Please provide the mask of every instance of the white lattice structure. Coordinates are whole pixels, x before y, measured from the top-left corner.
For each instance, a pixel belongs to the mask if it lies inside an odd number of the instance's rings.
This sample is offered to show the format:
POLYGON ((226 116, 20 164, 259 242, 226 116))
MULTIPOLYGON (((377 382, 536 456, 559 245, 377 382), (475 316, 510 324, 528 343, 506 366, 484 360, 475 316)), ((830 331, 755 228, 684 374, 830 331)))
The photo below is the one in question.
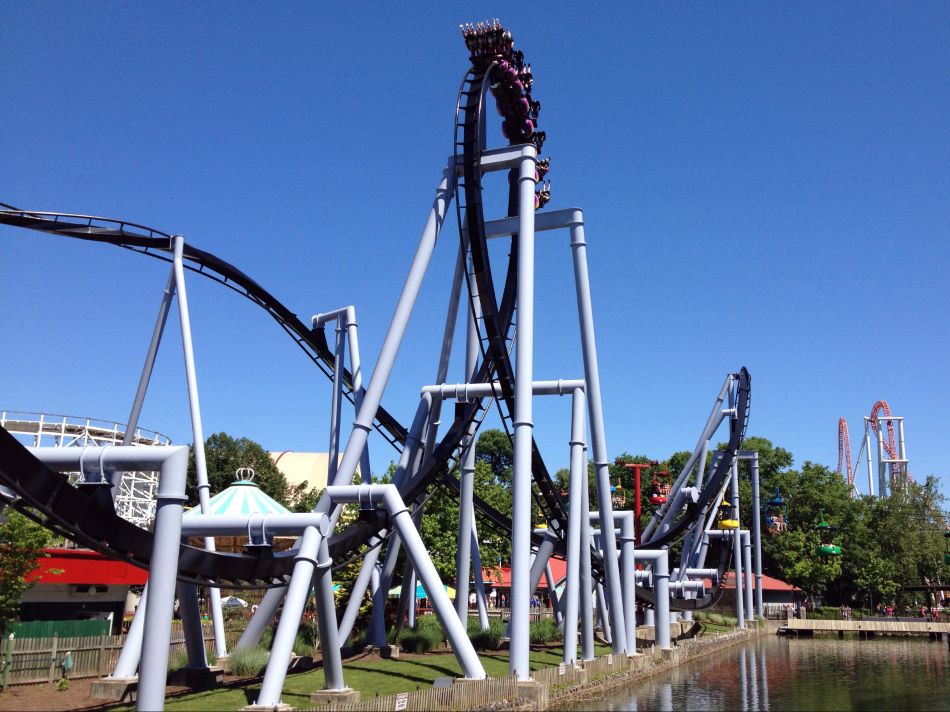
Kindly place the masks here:
MULTIPOLYGON (((121 445, 125 436, 125 423, 73 416, 32 412, 2 411, 0 415, 0 426, 26 445, 37 447, 43 446, 70 447, 121 445)), ((116 512, 129 522, 146 529, 150 528, 155 514, 155 497, 158 481, 156 472, 128 471, 123 473, 115 503, 116 512)), ((137 427, 132 437, 131 445, 171 445, 171 439, 159 433, 137 427)), ((71 477, 78 482, 81 477, 78 472, 71 477)))

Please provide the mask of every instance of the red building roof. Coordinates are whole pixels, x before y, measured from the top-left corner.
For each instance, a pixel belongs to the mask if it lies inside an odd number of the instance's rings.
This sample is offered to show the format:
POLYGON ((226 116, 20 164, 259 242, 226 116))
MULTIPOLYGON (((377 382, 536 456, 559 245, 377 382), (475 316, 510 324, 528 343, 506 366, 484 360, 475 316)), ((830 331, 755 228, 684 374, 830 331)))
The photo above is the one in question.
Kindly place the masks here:
POLYGON ((126 562, 110 559, 97 552, 83 549, 70 549, 48 548, 44 550, 49 556, 37 560, 37 568, 26 577, 29 582, 40 584, 85 584, 114 585, 143 585, 147 579, 147 572, 126 562))
MULTIPOLYGON (((511 567, 501 567, 494 569, 483 569, 483 580, 487 583, 504 588, 510 588, 511 584, 511 567)), ((561 581, 566 575, 566 560, 552 557, 550 560, 550 564, 555 583, 561 581)), ((546 578, 542 575, 538 588, 541 590, 547 590, 547 585, 546 578)))
MULTIPOLYGON (((511 587, 511 567, 500 567, 500 569, 483 569, 483 577, 485 581, 500 587, 507 588, 511 587)), ((776 578, 762 575, 762 591, 800 591, 800 589, 776 578)), ((555 582, 561 581, 566 575, 566 560, 551 557, 550 562, 555 582)), ((734 572, 728 572, 725 588, 735 588, 735 577, 734 572)), ((539 590, 548 589, 546 580, 543 575, 538 586, 539 590)), ((707 590, 713 587, 709 579, 704 579, 707 590)))
MULTIPOLYGON (((762 591, 800 591, 801 589, 776 578, 762 574, 762 591)), ((725 588, 735 589, 735 574, 731 570, 727 575, 725 588)), ((711 581, 705 578, 705 584, 707 588, 711 588, 711 581)))

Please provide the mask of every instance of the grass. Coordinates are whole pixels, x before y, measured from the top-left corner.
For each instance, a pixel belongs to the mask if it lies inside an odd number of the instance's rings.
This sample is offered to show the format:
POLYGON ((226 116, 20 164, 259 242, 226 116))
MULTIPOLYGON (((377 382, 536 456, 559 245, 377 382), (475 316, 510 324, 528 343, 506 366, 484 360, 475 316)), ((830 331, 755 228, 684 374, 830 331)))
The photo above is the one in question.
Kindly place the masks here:
MULTIPOLYGON (((364 659, 359 656, 344 662, 344 678, 347 685, 361 692, 364 699, 430 687, 438 677, 461 677, 461 671, 453 653, 442 653, 417 656, 406 656, 396 660, 364 659)), ((190 693, 166 698, 165 710, 216 710, 237 709, 256 701, 261 685, 259 680, 249 684, 196 693, 190 693)), ((309 694, 323 688, 324 678, 322 668, 288 675, 283 687, 282 701, 294 707, 307 708, 311 706, 309 694)), ((493 678, 508 675, 509 661, 507 650, 479 655, 487 674, 493 678)), ((530 652, 530 665, 533 670, 562 663, 563 652, 561 648, 550 648, 530 652)), ((595 651, 598 656, 610 652, 609 647, 597 645, 595 651)), ((112 707, 110 710, 133 710, 130 705, 112 707)))

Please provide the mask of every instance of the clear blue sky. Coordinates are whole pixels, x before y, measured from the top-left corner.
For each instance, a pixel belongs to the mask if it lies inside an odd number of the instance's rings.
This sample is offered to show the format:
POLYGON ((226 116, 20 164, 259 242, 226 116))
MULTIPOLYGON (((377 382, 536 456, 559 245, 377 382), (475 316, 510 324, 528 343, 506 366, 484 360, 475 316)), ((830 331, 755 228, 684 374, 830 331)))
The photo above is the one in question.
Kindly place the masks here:
MULTIPOLYGON (((581 206, 586 212, 610 454, 626 451, 660 457, 692 446, 725 374, 745 364, 753 375, 752 433, 770 438, 805 459, 836 465, 838 417, 846 416, 855 432, 878 398, 905 417, 912 473, 941 475, 948 490, 948 258, 950 254, 950 6, 946 3, 613 3, 593 6, 547 2, 512 11, 488 4, 146 3, 8 3, 0 27, 2 157, 0 199, 24 208, 117 216, 174 232, 241 267, 303 316, 352 303, 358 308, 364 360, 372 367, 451 143, 455 91, 468 63, 457 23, 500 15, 532 63, 552 162, 553 207, 581 206)), ((0 228, 2 362, 0 407, 126 419, 166 273, 165 265, 124 251, 0 228)), ((221 430, 257 439, 269 449, 324 450, 327 442, 328 383, 262 311, 206 280, 189 281, 206 434, 221 430)), ((537 377, 581 376, 567 236, 545 235, 539 243, 537 377)), ((383 404, 407 423, 421 385, 432 382, 457 236, 448 224, 383 404)), ((172 321, 141 424, 190 442, 176 319, 172 321)), ((558 399, 537 404, 537 435, 552 469, 567 464, 568 403, 558 399)), ((374 440, 373 463, 382 467, 393 455, 374 440)))

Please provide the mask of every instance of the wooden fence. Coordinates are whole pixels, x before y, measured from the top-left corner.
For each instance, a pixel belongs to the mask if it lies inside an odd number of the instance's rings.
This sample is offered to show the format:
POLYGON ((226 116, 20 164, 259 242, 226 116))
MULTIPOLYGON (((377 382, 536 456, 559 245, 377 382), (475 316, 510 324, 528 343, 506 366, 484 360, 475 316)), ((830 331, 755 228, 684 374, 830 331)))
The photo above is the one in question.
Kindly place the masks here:
MULTIPOLYGON (((402 710, 431 710, 435 711, 471 709, 495 703, 509 710, 515 706, 519 698, 517 678, 505 677, 455 684, 449 686, 428 688, 400 694, 381 696, 351 704, 329 704, 324 707, 337 712, 398 712, 402 710)), ((319 705, 311 709, 321 710, 319 705)))
POLYGON ((421 710, 442 712, 477 709, 489 706, 500 709, 544 709, 552 695, 561 689, 585 683, 611 673, 621 672, 630 669, 625 656, 606 655, 583 663, 583 668, 563 665, 545 667, 532 672, 533 685, 528 688, 520 687, 516 677, 489 678, 484 680, 462 681, 442 687, 435 687, 394 695, 381 696, 348 704, 329 703, 311 707, 317 712, 328 710, 335 712, 398 712, 402 710, 421 710))
MULTIPOLYGON (((96 677, 111 674, 126 638, 125 634, 74 637, 18 638, 3 640, 1 662, 8 684, 24 684, 50 682, 60 679, 63 675, 63 666, 68 653, 71 658, 72 666, 65 674, 69 678, 96 677)), ((184 651, 184 638, 181 626, 177 622, 172 631, 170 651, 170 661, 184 651)), ((206 649, 210 654, 213 650, 213 632, 210 626, 204 626, 203 631, 206 649)))

